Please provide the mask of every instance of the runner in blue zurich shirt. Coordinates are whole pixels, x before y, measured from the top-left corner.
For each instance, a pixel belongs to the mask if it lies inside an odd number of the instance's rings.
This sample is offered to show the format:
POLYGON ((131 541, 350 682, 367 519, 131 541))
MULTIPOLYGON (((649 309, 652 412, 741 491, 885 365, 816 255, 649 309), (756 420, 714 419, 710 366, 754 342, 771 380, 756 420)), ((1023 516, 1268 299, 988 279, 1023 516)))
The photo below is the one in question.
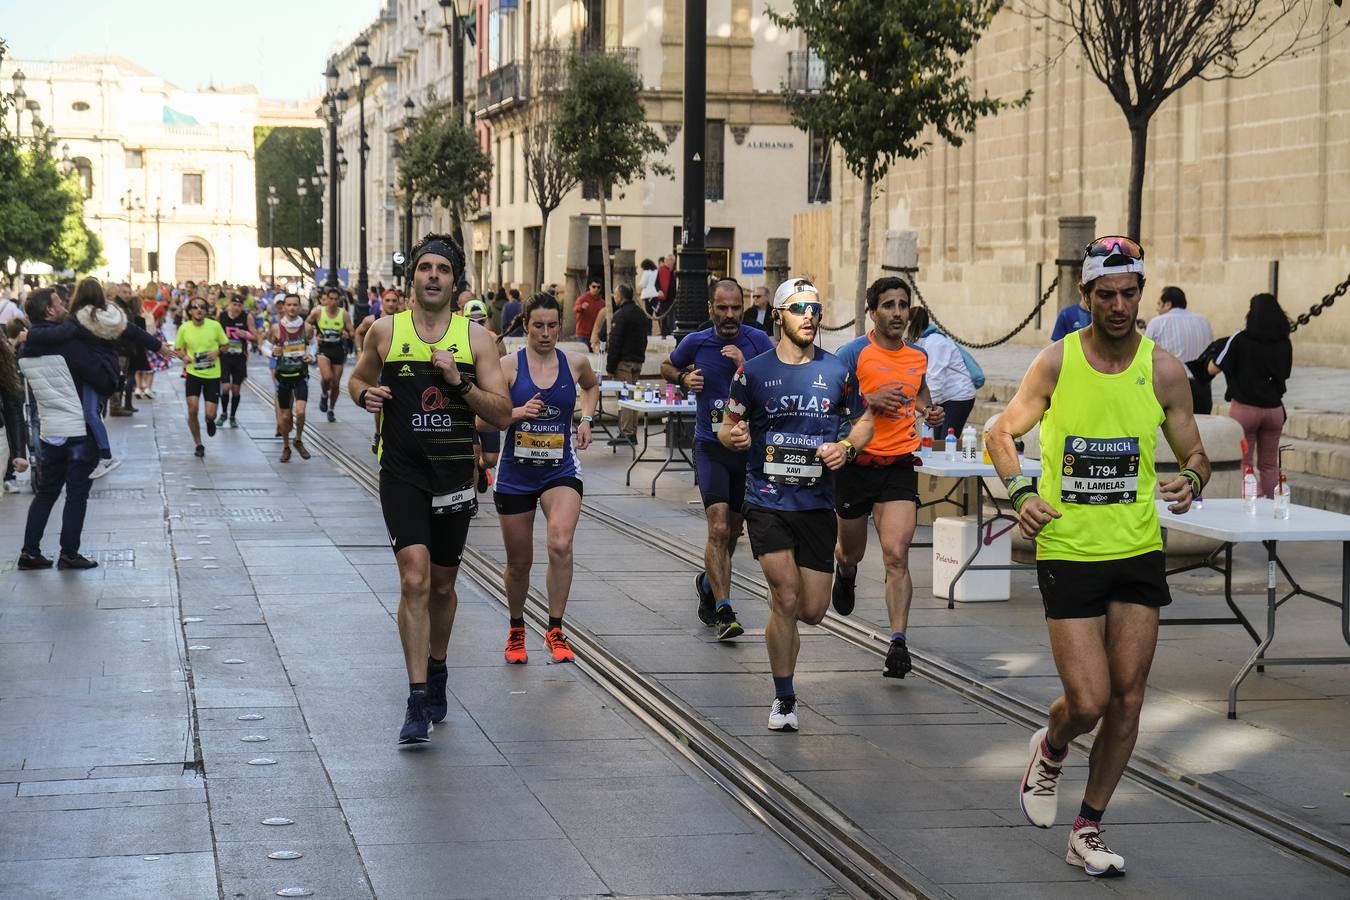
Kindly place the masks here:
POLYGON ((695 395, 696 407, 695 441, 717 443, 716 431, 722 421, 732 379, 739 365, 773 349, 771 338, 758 328, 742 327, 738 318, 729 327, 720 320, 712 327, 687 335, 670 355, 670 362, 675 368, 688 371, 680 376, 678 383, 684 385, 689 375, 702 374, 702 385, 695 395))

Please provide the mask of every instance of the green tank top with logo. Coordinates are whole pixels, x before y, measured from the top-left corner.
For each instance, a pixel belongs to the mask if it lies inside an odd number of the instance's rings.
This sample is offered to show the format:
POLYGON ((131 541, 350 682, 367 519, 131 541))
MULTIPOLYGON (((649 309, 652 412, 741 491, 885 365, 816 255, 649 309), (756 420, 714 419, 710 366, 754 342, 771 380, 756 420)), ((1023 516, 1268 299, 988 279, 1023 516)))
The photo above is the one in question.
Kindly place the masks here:
POLYGON ((1099 561, 1128 558, 1163 548, 1154 501, 1156 481, 1155 454, 1158 430, 1165 417, 1153 386, 1152 355, 1155 342, 1143 337, 1130 365, 1117 375, 1095 371, 1084 355, 1079 331, 1063 338, 1063 363, 1049 406, 1040 423, 1042 475, 1038 487, 1039 496, 1061 513, 1037 537, 1037 558, 1050 560, 1099 561))
POLYGON ((334 316, 330 317, 326 309, 321 307, 317 322, 318 330, 318 342, 322 344, 334 344, 341 343, 345 319, 344 313, 340 308, 334 316))
POLYGON ((426 342, 418 334, 409 309, 393 316, 392 341, 381 371, 380 384, 389 388, 392 395, 384 404, 380 421, 380 441, 378 452, 383 473, 439 496, 449 496, 472 486, 474 475, 474 413, 459 393, 447 384, 440 370, 431 363, 433 349, 447 350, 454 356, 462 379, 476 384, 476 370, 469 338, 469 320, 459 315, 453 315, 442 337, 426 342))

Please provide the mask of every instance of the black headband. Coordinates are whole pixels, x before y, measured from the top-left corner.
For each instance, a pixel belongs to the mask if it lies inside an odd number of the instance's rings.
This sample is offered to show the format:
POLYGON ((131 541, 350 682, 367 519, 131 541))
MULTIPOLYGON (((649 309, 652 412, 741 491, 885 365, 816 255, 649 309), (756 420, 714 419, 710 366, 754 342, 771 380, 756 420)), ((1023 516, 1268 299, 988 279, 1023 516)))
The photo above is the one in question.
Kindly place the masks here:
POLYGON ((424 243, 414 248, 410 262, 410 267, 415 268, 421 256, 431 253, 444 257, 450 262, 451 266, 457 277, 464 271, 464 258, 458 247, 444 241, 432 240, 424 243))

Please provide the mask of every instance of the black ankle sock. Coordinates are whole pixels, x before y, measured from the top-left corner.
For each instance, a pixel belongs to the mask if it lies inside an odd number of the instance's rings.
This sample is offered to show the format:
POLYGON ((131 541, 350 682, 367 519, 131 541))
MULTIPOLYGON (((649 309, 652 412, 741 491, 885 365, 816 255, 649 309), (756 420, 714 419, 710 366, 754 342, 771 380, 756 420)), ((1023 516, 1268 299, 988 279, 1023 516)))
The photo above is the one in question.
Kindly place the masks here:
POLYGON ((526 625, 523 617, 519 618, 510 618, 509 621, 510 627, 515 628, 522 628, 526 625))
POLYGON ((417 693, 425 694, 427 691, 427 687, 426 682, 419 682, 415 683, 411 682, 409 683, 410 693, 414 694, 417 693))
POLYGON ((231 395, 230 404, 229 418, 234 419, 240 402, 240 393, 235 393, 231 395))
POLYGON ((562 627, 563 621, 561 616, 558 617, 550 616, 548 620, 548 630, 562 627))
POLYGON ((446 659, 437 659, 433 657, 428 657, 428 671, 439 672, 446 670, 446 659))

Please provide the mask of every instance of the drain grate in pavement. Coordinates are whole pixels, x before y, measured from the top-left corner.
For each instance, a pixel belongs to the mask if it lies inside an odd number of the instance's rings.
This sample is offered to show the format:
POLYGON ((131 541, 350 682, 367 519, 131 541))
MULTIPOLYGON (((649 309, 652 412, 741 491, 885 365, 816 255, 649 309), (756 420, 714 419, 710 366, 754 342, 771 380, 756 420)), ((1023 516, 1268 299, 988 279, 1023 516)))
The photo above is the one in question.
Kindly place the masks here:
POLYGON ((139 501, 145 499, 144 488, 105 488, 91 491, 89 495, 90 499, 113 500, 126 500, 139 501))
POLYGON ((219 488, 197 487, 191 487, 193 493, 204 492, 209 492, 219 496, 263 496, 271 493, 270 489, 262 488, 219 488))
POLYGON ((224 507, 208 509, 203 508, 191 509, 184 514, 186 518, 195 519, 223 519, 234 522, 279 522, 284 521, 281 511, 270 508, 240 507, 224 507))
POLYGON ((111 568, 133 568, 135 563, 135 549, 105 549, 94 551, 91 556, 103 566, 111 568))

